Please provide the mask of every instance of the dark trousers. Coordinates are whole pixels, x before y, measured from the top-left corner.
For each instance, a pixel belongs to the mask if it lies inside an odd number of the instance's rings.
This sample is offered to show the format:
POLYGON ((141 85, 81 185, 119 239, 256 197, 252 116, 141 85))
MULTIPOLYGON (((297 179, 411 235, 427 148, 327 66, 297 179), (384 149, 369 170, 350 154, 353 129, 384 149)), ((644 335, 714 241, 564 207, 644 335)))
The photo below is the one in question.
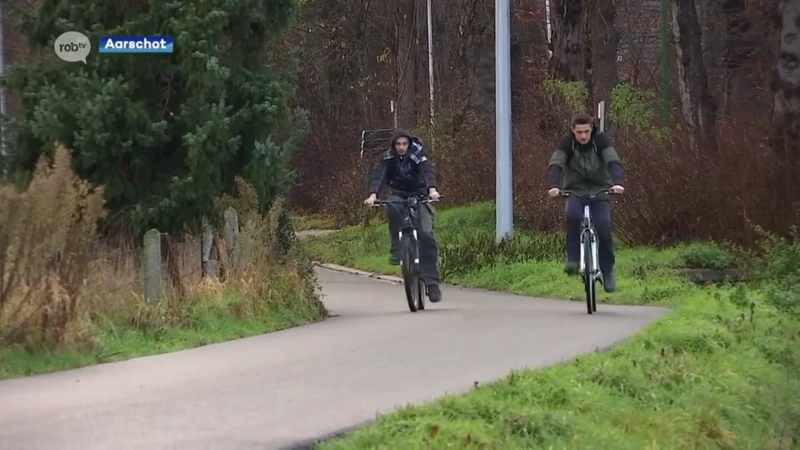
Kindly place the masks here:
MULTIPOLYGON (((615 261, 615 257, 611 221, 611 210, 609 202, 604 200, 595 200, 590 205, 591 218, 599 240, 598 246, 599 266, 602 273, 609 274, 613 272, 615 261)), ((568 262, 579 263, 580 255, 580 236, 583 217, 583 203, 577 197, 567 197, 566 202, 566 226, 567 230, 566 249, 568 262)))
MULTIPOLYGON (((418 233, 420 252, 420 265, 421 277, 426 284, 438 284, 440 280, 438 264, 438 247, 433 230, 433 223, 436 209, 430 204, 421 204, 418 209, 417 220, 418 233)), ((389 220, 389 229, 391 241, 391 251, 393 255, 398 251, 399 241, 399 234, 405 214, 405 205, 399 204, 390 204, 386 208, 389 220)), ((403 197, 392 195, 386 200, 391 201, 403 201, 403 197)))

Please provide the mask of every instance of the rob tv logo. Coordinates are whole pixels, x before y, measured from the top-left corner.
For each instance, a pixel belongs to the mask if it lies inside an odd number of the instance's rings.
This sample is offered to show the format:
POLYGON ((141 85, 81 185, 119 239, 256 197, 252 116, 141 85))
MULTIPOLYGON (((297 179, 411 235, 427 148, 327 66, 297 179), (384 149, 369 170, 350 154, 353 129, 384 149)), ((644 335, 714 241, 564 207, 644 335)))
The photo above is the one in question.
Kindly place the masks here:
POLYGON ((87 63, 86 58, 91 51, 92 46, 91 42, 87 36, 79 32, 73 31, 69 31, 60 35, 54 42, 54 50, 57 56, 61 59, 68 62, 79 62, 87 63))
POLYGON ((80 50, 88 48, 88 44, 82 42, 78 43, 74 42, 72 42, 65 44, 59 44, 59 52, 77 52, 80 50))

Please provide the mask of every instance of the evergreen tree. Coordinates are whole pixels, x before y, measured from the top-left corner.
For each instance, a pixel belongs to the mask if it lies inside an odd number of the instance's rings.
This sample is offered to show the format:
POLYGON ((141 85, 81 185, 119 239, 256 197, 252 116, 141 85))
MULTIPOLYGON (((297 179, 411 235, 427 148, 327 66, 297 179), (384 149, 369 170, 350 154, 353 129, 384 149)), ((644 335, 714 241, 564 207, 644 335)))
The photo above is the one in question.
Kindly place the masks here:
POLYGON ((308 126, 304 114, 291 106, 297 65, 278 39, 297 13, 298 0, 144 0, 124 3, 117 0, 41 0, 36 9, 26 12, 20 26, 33 48, 40 48, 43 57, 11 67, 3 82, 22 97, 18 119, 8 121, 10 136, 7 170, 28 173, 42 153, 51 152, 54 140, 62 140, 73 152, 73 167, 81 177, 104 186, 109 209, 133 232, 150 226, 175 233, 197 225, 201 217, 212 213, 214 197, 234 190, 234 176, 241 175, 257 189, 262 208, 267 205, 290 184, 289 152, 308 126), (98 54, 97 47, 100 35, 161 35, 174 36, 174 54, 98 54), (54 57, 53 41, 64 31, 79 31, 90 37, 93 47, 86 64, 64 62, 54 57))

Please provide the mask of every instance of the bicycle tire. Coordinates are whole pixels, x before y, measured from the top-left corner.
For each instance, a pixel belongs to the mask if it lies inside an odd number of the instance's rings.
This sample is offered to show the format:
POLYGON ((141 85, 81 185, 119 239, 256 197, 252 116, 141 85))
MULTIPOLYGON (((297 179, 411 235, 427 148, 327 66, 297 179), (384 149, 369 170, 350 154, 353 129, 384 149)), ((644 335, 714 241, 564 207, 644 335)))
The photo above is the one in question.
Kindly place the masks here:
POLYGON ((421 277, 418 277, 418 294, 417 298, 418 298, 417 310, 420 311, 425 310, 425 299, 427 295, 427 289, 421 277))
POLYGON ((591 244, 591 237, 589 233, 585 233, 583 241, 584 255, 584 269, 583 278, 586 297, 587 313, 591 315, 596 309, 596 300, 595 279, 592 269, 594 266, 592 249, 591 244))
POLYGON ((418 308, 420 295, 419 286, 420 282, 416 265, 414 261, 415 257, 413 237, 409 235, 404 235, 401 239, 400 246, 403 256, 401 263, 401 268, 408 307, 411 312, 417 312, 418 308))

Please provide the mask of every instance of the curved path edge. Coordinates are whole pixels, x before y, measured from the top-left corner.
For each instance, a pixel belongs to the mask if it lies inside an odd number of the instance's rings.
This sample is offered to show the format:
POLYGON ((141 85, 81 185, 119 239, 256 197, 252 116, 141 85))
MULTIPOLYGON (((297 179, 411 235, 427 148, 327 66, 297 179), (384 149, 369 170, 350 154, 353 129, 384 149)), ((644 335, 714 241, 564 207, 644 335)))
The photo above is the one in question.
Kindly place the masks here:
POLYGON ((429 403, 447 395, 464 394, 478 385, 505 378, 510 370, 551 366, 604 349, 626 339, 669 311, 659 307, 605 305, 590 317, 580 302, 553 300, 443 285, 444 302, 430 305, 424 312, 410 313, 396 277, 377 275, 340 266, 322 266, 315 268, 323 300, 331 316, 324 321, 272 333, 177 352, 0 382, 0 447, 4 450, 184 450, 313 448, 314 443, 334 438, 366 425, 404 405, 429 403), (422 376, 425 381, 411 385, 408 379, 422 376))
POLYGON ((404 280, 400 277, 365 271, 344 266, 336 264, 320 262, 321 261, 313 261, 314 265, 329 270, 341 273, 371 278, 395 284, 402 284, 404 280))

